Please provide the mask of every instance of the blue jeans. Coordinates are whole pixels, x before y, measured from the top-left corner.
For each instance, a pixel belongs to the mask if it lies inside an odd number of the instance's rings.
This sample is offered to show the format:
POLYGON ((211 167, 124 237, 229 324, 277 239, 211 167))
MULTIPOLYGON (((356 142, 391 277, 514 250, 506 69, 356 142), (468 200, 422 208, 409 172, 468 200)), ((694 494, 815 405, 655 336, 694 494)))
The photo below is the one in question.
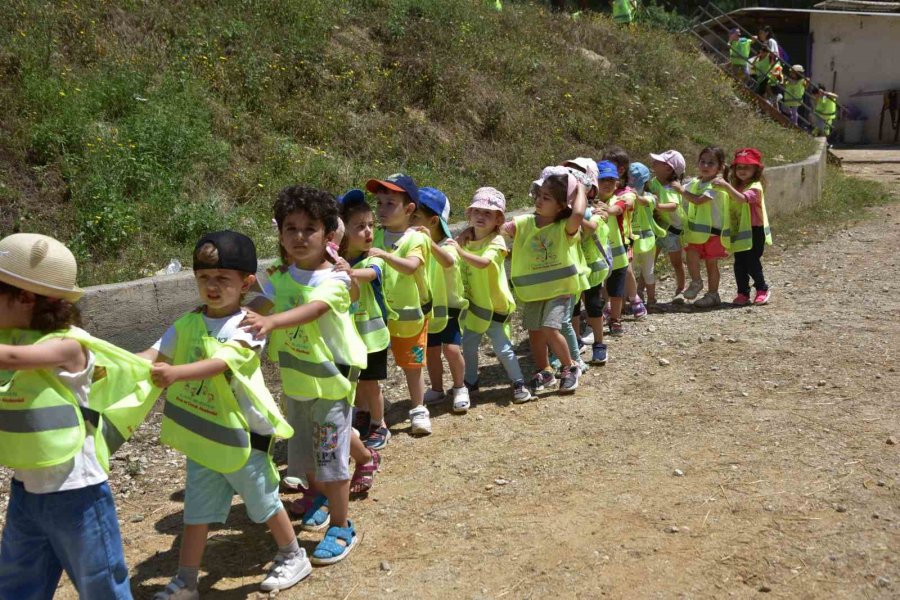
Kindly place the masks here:
MULTIPOLYGON (((506 333, 504 325, 498 322, 492 322, 486 332, 492 343, 495 354, 504 368, 508 376, 513 383, 524 379, 511 341, 506 333)), ((474 384, 478 381, 478 349, 483 335, 466 329, 463 333, 462 347, 465 364, 465 383, 474 384)))
POLYGON ((45 494, 28 493, 21 482, 12 480, 6 523, 0 543, 0 600, 48 600, 53 597, 64 568, 81 597, 89 599, 131 600, 130 585, 113 498, 107 482, 78 489, 45 494))

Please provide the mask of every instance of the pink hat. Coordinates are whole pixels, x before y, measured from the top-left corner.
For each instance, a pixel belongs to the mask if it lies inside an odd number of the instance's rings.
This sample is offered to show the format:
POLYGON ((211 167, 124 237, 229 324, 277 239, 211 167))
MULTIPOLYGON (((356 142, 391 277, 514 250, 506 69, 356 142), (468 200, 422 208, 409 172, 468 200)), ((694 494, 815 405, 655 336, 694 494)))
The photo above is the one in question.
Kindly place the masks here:
POLYGON ((505 206, 506 202, 504 194, 495 188, 491 187, 482 187, 477 189, 467 210, 474 208, 497 211, 505 214, 505 206))
POLYGON ((685 160, 682 154, 675 150, 668 150, 660 154, 650 154, 651 159, 657 161, 664 163, 671 167, 677 176, 679 177, 683 176, 686 166, 685 160))

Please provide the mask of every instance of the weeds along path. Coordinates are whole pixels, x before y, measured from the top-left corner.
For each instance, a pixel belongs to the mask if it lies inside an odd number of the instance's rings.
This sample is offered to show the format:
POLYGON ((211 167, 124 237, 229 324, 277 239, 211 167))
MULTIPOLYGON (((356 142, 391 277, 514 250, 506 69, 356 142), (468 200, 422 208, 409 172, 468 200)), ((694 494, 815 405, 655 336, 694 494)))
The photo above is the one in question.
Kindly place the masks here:
MULTIPOLYGON (((826 239, 766 254, 766 270, 774 288, 770 307, 656 314, 639 323, 627 323, 627 336, 610 342, 611 364, 590 370, 574 397, 548 396, 518 407, 508 404, 503 390, 486 394, 466 417, 437 416, 431 438, 413 439, 406 434, 408 424, 397 424, 373 493, 350 507, 364 540, 347 561, 321 570, 281 597, 529 598, 666 597, 682 594, 694 597, 751 596, 767 590, 780 597, 896 597, 900 582, 900 438, 898 341, 900 337, 900 205, 873 208, 866 220, 826 239)), ((182 459, 154 443, 159 420, 145 426, 116 462, 113 478, 136 598, 149 598, 175 571, 181 521, 182 459)), ((263 527, 250 524, 238 498, 228 526, 216 530, 206 552, 201 590, 207 598, 253 598, 274 545, 263 527)), ((310 553, 319 537, 303 533, 300 542, 310 553)), ((399 379, 388 386, 389 398, 400 399, 399 379)), ((722 287, 729 299, 734 280, 726 273, 722 287)), ((76 597, 66 583, 58 598, 76 597)), ((401 402, 391 414, 403 415, 406 407, 401 402)), ((662 298, 672 285, 664 281, 662 298)))

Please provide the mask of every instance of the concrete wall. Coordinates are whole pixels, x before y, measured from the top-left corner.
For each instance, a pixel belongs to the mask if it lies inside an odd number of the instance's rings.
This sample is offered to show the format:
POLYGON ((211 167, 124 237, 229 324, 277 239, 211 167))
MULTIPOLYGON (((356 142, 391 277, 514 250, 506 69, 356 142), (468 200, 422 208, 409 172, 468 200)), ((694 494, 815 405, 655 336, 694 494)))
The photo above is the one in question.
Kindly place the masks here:
MULTIPOLYGON (((900 14, 888 14, 873 16, 846 14, 820 13, 813 11, 810 15, 810 30, 813 38, 811 66, 811 79, 831 89, 836 76, 835 90, 842 105, 852 104, 858 106, 867 118, 864 128, 864 142, 877 143, 879 117, 882 105, 882 95, 851 98, 854 93, 900 88, 900 14)), ((888 136, 889 120, 887 115, 884 134, 888 136)))
MULTIPOLYGON (((79 304, 85 321, 85 326, 91 333, 132 351, 140 351, 150 346, 176 318, 199 305, 192 271, 184 271, 179 274, 155 277, 122 283, 90 287, 79 304)), ((766 169, 767 185, 766 199, 770 217, 790 213, 817 200, 820 196, 824 180, 827 149, 824 140, 820 140, 818 151, 801 163, 766 169)), ((272 261, 261 261, 259 277, 264 278, 264 270, 272 261)), ((508 213, 509 218, 529 211, 522 210, 508 213)), ((458 231, 464 224, 458 223, 451 227, 454 233, 458 231)))

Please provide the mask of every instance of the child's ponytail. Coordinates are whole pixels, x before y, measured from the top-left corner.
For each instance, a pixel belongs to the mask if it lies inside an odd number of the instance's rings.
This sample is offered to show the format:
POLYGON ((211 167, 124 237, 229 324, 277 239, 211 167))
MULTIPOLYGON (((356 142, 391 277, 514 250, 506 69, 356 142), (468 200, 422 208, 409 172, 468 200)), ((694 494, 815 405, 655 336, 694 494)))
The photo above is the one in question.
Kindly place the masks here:
MULTIPOLYGON (((39 295, 35 295, 35 303, 29 328, 42 333, 49 333, 81 325, 81 315, 75 304, 66 300, 39 295)), ((8 297, 9 301, 26 292, 19 288, 0 281, 0 297, 8 297)))

